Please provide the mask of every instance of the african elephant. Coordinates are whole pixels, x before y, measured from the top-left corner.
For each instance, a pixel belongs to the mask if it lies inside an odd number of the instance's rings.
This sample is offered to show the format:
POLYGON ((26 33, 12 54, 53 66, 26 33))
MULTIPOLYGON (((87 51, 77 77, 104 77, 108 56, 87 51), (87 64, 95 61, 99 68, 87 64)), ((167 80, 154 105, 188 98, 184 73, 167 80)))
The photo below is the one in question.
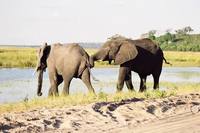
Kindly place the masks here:
POLYGON ((154 84, 153 88, 155 89, 159 88, 159 79, 162 69, 162 64, 164 59, 166 61, 165 62, 169 64, 164 57, 163 52, 159 46, 149 39, 142 39, 134 40, 130 39, 120 36, 116 36, 108 39, 103 45, 96 53, 92 55, 90 59, 92 63, 92 66, 94 66, 94 61, 100 60, 105 61, 109 61, 109 65, 114 59, 114 64, 119 65, 120 65, 117 87, 117 91, 121 91, 123 87, 125 81, 126 85, 129 90, 134 90, 132 83, 131 75, 131 71, 137 72, 139 76, 141 81, 140 82, 140 87, 139 91, 142 92, 146 90, 146 79, 148 75, 153 74, 154 84))
POLYGON ((42 95, 41 91, 42 87, 43 76, 43 72, 48 68, 48 71, 50 83, 49 96, 56 95, 58 95, 58 86, 64 81, 63 93, 64 95, 68 95, 69 93, 69 89, 70 83, 73 77, 81 79, 87 87, 89 91, 90 92, 95 93, 94 89, 91 84, 90 77, 90 70, 91 64, 89 61, 89 56, 85 50, 80 46, 77 44, 71 44, 63 45, 59 43, 51 45, 47 45, 47 43, 46 43, 39 49, 38 54, 38 63, 36 67, 36 70, 38 74, 38 82, 37 95, 40 96, 42 95))

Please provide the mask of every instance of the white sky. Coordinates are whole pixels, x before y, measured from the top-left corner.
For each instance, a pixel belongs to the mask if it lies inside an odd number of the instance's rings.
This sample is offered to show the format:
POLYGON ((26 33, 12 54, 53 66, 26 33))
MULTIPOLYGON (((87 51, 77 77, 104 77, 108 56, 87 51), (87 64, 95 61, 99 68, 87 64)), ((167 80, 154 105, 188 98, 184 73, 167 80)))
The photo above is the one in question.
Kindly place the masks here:
POLYGON ((140 35, 153 29, 161 31, 165 31, 167 29, 175 29, 182 28, 186 26, 190 26, 194 29, 196 33, 200 33, 200 0, 0 0, 0 44, 15 44, 32 45, 39 44, 43 42, 47 42, 51 43, 56 42, 104 42, 109 37, 115 34, 121 34, 128 37, 135 38, 139 37, 140 35))

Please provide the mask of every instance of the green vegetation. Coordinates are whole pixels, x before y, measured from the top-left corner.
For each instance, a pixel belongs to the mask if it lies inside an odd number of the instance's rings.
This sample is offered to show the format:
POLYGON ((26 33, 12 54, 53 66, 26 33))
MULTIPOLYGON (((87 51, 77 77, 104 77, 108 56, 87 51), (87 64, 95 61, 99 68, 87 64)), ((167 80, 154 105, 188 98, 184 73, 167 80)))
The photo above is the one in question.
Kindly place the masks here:
POLYGON ((167 90, 165 91, 161 91, 157 90, 153 91, 154 90, 149 90, 143 93, 133 92, 124 92, 112 94, 107 94, 103 92, 100 92, 95 96, 91 94, 85 94, 79 93, 70 95, 66 97, 62 96, 57 97, 41 98, 36 98, 32 100, 19 102, 20 103, 2 104, 0 106, 0 114, 4 113, 5 112, 10 112, 14 111, 17 112, 27 110, 34 109, 42 107, 48 108, 61 107, 66 106, 83 105, 96 102, 118 102, 124 99, 128 99, 136 97, 137 98, 151 99, 158 98, 163 98, 175 95, 181 94, 196 93, 200 92, 200 84, 198 83, 192 83, 188 84, 182 83, 176 84, 178 83, 161 83, 161 86, 167 86, 167 90))
MULTIPOLYGON (((24 48, 4 47, 0 47, 0 68, 9 68, 16 67, 21 68, 30 67, 32 68, 36 66, 37 60, 37 55, 36 48, 24 48)), ((169 51, 165 51, 164 54, 166 59, 175 66, 200 66, 200 52, 179 52, 169 51)), ((108 62, 105 62, 99 61, 95 63, 96 68, 97 67, 112 67, 115 65, 109 65, 108 62)), ((95 53, 98 50, 96 49, 86 49, 86 50, 90 55, 95 53)), ((166 66, 170 66, 165 64, 164 64, 166 66)))
POLYGON ((196 35, 198 34, 191 35, 193 34, 189 35, 180 35, 168 33, 166 33, 166 34, 156 38, 155 40, 160 44, 160 46, 163 50, 172 51, 192 51, 197 52, 195 51, 200 51, 200 34, 196 35))
POLYGON ((181 29, 175 30, 175 33, 171 33, 170 30, 167 30, 165 34, 157 37, 155 36, 156 32, 156 30, 152 30, 145 34, 143 34, 144 36, 149 38, 153 40, 158 43, 163 50, 172 51, 192 51, 197 52, 195 51, 200 51, 200 34, 189 34, 194 30, 189 26, 188 26, 181 29))

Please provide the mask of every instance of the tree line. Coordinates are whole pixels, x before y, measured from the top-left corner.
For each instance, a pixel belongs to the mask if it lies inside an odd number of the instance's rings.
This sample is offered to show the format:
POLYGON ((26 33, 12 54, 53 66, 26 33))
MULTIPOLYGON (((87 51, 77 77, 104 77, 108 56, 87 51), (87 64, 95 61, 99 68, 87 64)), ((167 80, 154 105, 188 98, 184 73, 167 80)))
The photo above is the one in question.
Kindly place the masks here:
POLYGON ((142 34, 142 37, 146 37, 151 39, 160 45, 160 46, 163 50, 172 51, 200 51, 200 34, 192 34, 192 33, 194 30, 189 26, 179 29, 176 30, 173 32, 173 34, 171 29, 167 29, 164 34, 156 36, 157 30, 151 30, 148 32, 144 34, 142 34))

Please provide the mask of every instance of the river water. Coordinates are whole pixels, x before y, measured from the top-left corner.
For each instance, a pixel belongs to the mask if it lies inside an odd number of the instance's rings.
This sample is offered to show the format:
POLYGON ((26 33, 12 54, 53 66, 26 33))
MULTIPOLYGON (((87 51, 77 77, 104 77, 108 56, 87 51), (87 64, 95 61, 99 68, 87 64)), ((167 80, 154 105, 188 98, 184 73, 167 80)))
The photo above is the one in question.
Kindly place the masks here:
MULTIPOLYGON (((12 69, 0 69, 0 103, 7 103, 21 101, 26 97, 30 99, 38 96, 36 94, 37 82, 37 77, 32 75, 34 70, 35 69, 21 69, 16 68, 12 69)), ((162 73, 160 77, 160 82, 185 83, 200 83, 200 67, 164 67, 162 71, 162 73)), ((118 76, 118 69, 120 68, 93 68, 92 71, 93 75, 99 80, 98 82, 92 80, 92 84, 95 89, 96 92, 102 91, 108 93, 112 93, 116 91, 116 84, 118 76)), ((80 79, 76 79, 74 78, 71 83, 70 88, 70 93, 74 93, 78 92, 87 93, 87 89, 80 79)), ((42 87, 43 97, 46 97, 48 95, 49 85, 48 75, 47 72, 44 75, 43 85, 42 87)), ((139 77, 136 73, 132 72, 132 78, 133 84, 136 90, 138 90, 140 81, 139 77)), ((148 82, 153 82, 153 80, 152 76, 148 76, 147 81, 148 82)), ((61 93, 63 84, 62 83, 59 87, 59 93, 60 91, 61 93)), ((166 88, 164 86, 160 86, 161 90, 166 88)), ((147 86, 151 88, 153 87, 151 86, 147 86)), ((126 91, 126 87, 124 86, 124 87, 126 91)))

